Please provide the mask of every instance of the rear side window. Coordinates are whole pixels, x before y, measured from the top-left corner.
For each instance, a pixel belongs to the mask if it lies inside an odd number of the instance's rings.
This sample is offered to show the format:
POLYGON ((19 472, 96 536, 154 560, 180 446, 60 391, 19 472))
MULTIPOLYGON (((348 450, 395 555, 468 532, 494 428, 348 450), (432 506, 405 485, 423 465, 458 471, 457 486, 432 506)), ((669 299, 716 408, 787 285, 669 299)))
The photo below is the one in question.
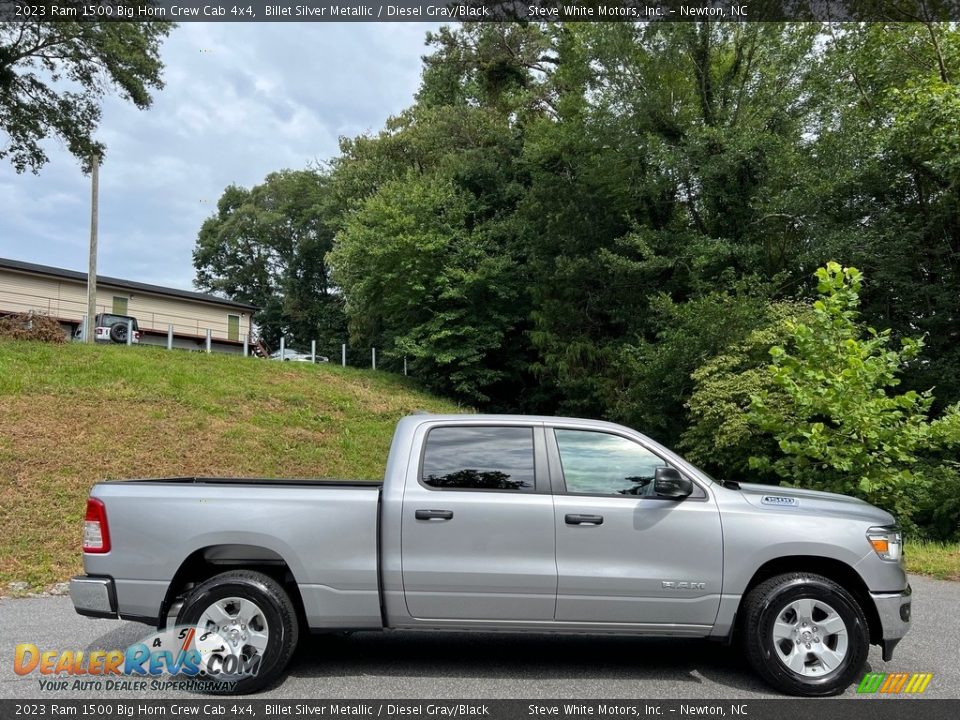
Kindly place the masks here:
POLYGON ((491 490, 523 492, 533 492, 535 488, 534 477, 534 444, 532 428, 516 427, 441 427, 430 430, 427 437, 421 472, 421 482, 430 487, 440 489, 491 490))

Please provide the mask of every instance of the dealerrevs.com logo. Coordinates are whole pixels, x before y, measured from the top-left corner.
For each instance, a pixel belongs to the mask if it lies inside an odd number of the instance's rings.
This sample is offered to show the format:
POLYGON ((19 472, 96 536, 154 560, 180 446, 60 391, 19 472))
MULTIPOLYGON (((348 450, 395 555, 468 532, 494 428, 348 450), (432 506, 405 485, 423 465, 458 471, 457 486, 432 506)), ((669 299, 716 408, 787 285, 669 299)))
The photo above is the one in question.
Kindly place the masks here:
POLYGON ((196 627, 175 627, 151 635, 123 650, 65 650, 43 649, 32 643, 21 643, 15 647, 14 672, 20 676, 37 673, 41 691, 76 690, 106 691, 153 690, 229 691, 238 681, 258 675, 262 656, 248 653, 226 641, 215 631, 198 632, 196 627))
POLYGON ((856 693, 910 694, 916 694, 923 693, 926 689, 933 677, 933 673, 870 673, 866 674, 857 688, 856 693))

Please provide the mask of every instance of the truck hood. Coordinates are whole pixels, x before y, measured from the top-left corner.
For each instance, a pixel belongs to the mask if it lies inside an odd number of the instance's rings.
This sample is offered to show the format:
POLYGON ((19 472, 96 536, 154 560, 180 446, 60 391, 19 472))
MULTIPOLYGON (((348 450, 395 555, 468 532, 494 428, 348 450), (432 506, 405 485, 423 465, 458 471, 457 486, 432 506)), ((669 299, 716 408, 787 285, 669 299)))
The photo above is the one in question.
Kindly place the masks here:
POLYGON ((874 525, 895 525, 895 518, 889 513, 859 499, 844 495, 820 491, 747 483, 740 483, 740 490, 745 500, 756 507, 773 512, 792 512, 809 513, 861 518, 874 525))

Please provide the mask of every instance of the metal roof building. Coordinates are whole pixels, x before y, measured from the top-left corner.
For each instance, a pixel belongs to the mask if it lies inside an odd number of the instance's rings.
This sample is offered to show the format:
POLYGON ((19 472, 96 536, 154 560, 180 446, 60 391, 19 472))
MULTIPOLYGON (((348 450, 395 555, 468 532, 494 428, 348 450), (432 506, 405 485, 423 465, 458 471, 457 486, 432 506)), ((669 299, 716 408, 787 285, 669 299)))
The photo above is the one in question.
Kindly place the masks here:
MULTIPOLYGON (((98 275, 97 280, 97 312, 129 315, 136 318, 141 332, 141 343, 166 344, 168 329, 172 326, 176 346, 188 349, 197 349, 205 344, 208 330, 217 350, 241 352, 245 336, 249 338, 252 317, 258 308, 252 305, 233 301, 213 295, 98 275)), ((57 319, 67 333, 72 334, 82 322, 87 310, 86 273, 9 259, 0 258, 0 313, 41 313, 57 319)))

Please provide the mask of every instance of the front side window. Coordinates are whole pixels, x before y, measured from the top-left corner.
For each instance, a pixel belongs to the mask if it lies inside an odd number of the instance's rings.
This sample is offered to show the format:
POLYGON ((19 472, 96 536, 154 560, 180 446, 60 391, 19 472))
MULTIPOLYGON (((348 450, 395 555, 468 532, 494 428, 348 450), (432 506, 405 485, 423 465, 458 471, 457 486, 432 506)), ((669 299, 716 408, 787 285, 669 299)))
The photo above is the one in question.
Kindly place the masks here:
POLYGON ((555 433, 567 492, 578 494, 639 496, 654 495, 653 482, 656 468, 668 466, 663 459, 635 442, 623 437, 602 432, 556 429, 555 433))
POLYGON ((421 482, 430 487, 440 489, 492 490, 527 492, 535 491, 533 428, 517 427, 438 427, 428 432, 421 471, 421 482))

